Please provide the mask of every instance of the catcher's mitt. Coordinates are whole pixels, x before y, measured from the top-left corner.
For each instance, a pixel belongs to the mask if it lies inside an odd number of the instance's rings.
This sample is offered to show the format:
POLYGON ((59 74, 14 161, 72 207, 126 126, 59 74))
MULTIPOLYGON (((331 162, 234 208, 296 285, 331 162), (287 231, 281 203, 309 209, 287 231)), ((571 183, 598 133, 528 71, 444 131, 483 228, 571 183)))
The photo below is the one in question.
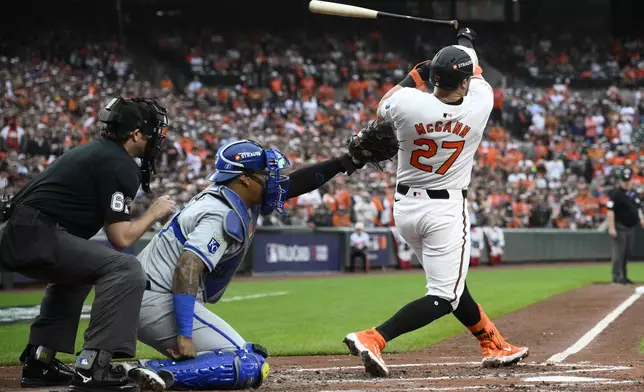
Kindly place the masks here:
POLYGON ((373 163, 379 170, 383 170, 378 162, 389 160, 395 156, 399 149, 399 142, 396 137, 395 131, 390 123, 374 120, 357 134, 350 137, 347 144, 349 155, 354 159, 363 163, 373 163))

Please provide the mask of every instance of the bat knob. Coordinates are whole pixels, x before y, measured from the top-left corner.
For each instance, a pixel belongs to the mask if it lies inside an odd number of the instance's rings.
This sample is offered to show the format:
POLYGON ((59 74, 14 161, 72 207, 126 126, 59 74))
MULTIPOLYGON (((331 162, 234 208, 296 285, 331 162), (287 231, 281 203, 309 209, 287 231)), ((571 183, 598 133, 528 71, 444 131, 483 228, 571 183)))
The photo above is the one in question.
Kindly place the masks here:
POLYGON ((459 30, 458 29, 459 24, 457 20, 453 20, 452 23, 453 27, 454 25, 455 30, 459 30))

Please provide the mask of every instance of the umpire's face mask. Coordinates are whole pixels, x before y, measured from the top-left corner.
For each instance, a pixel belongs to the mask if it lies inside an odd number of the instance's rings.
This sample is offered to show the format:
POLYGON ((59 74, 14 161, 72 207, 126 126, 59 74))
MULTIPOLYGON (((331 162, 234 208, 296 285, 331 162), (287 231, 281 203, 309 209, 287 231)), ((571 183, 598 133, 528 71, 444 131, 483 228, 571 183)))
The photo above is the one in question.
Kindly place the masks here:
POLYGON ((165 129, 169 126, 166 109, 158 104, 155 100, 149 99, 140 100, 148 104, 148 107, 151 111, 150 116, 150 120, 146 122, 141 131, 147 136, 146 148, 142 158, 141 169, 142 188, 146 193, 150 192, 149 184, 150 186, 151 175, 156 173, 155 162, 162 149, 163 143, 166 139, 163 133, 165 129))

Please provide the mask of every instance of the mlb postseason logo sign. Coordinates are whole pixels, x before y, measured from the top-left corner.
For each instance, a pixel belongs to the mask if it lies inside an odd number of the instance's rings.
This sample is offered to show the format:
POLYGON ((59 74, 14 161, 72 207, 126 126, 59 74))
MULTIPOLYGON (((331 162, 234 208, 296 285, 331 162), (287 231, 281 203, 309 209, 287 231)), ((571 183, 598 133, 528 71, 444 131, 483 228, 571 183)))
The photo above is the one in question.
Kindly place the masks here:
POLYGON ((293 245, 291 246, 278 243, 268 243, 266 246, 267 263, 288 262, 309 262, 311 261, 328 262, 328 245, 311 245, 303 246, 293 245))
POLYGON ((253 272, 307 272, 340 271, 343 258, 342 249, 342 235, 333 233, 310 233, 290 232, 285 235, 276 234, 269 232, 257 232, 253 242, 253 272))

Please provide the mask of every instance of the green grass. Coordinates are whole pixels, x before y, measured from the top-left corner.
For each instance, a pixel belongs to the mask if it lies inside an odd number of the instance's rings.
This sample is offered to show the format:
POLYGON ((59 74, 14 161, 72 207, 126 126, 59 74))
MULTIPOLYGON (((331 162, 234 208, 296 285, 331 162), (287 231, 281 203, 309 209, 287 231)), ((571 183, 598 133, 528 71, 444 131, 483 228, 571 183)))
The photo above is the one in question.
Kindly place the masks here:
POLYGON ((642 339, 640 343, 640 347, 639 349, 640 353, 644 353, 644 339, 642 339))
MULTIPOLYGON (((346 333, 375 326, 389 317, 408 302, 425 294, 425 277, 422 272, 417 274, 340 276, 336 278, 284 280, 233 281, 225 297, 282 291, 288 291, 288 295, 209 305, 216 313, 236 328, 245 339, 266 345, 271 355, 305 355, 346 353, 341 341, 346 333)), ((490 317, 495 318, 558 294, 595 282, 610 282, 610 268, 608 264, 573 267, 543 267, 531 269, 499 269, 483 268, 470 271, 467 283, 475 299, 482 304, 490 317)), ((419 349, 461 333, 464 329, 455 318, 448 316, 429 326, 403 336, 390 343, 386 352, 401 352, 419 349)), ((29 326, 25 323, 0 327, 0 364, 15 364, 28 338, 29 326)), ((42 291, 0 294, 0 306, 32 305, 40 303, 42 291)), ((629 276, 636 281, 644 281, 644 264, 629 264, 629 276)), ((138 353, 140 358, 161 357, 154 350, 140 343, 138 353)), ((82 344, 82 333, 88 322, 82 321, 77 341, 77 350, 82 344)), ((73 356, 61 355, 61 359, 72 361, 73 356)))

